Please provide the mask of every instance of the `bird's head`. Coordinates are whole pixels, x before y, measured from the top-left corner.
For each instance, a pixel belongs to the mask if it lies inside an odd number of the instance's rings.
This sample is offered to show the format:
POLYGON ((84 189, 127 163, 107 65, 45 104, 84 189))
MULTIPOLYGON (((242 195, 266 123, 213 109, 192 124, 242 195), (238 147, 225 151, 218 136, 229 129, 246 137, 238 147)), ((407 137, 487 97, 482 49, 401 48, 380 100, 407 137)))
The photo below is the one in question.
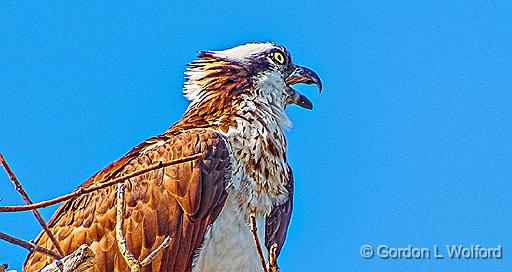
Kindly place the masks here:
POLYGON ((283 113, 286 105, 295 104, 307 109, 312 109, 313 105, 309 99, 291 87, 297 83, 316 84, 321 92, 322 86, 319 76, 313 71, 308 68, 297 65, 293 62, 289 52, 282 46, 267 42, 264 43, 250 43, 219 51, 212 51, 200 52, 199 59, 190 63, 186 73, 187 79, 184 90, 184 94, 191 102, 189 108, 202 108, 202 111, 212 113, 218 112, 226 113, 224 109, 239 106, 245 102, 250 101, 258 108, 266 109, 276 115, 283 113))

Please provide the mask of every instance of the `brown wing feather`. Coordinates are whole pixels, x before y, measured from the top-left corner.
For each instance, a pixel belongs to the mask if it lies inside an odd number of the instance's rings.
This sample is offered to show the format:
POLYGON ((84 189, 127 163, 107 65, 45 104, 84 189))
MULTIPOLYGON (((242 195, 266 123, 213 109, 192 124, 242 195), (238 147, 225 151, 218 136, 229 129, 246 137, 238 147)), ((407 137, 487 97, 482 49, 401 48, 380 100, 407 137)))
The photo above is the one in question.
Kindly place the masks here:
MULTIPOLYGON (((125 235, 130 249, 139 260, 143 259, 163 241, 167 235, 173 238, 170 246, 165 250, 147 267, 142 271, 190 271, 195 252, 202 242, 206 229, 217 217, 226 199, 225 184, 226 173, 229 169, 229 155, 225 141, 219 134, 210 130, 189 130, 176 135, 163 135, 150 139, 136 147, 125 156, 111 164, 84 183, 81 187, 86 187, 93 183, 125 175, 160 161, 167 161, 207 151, 206 157, 199 161, 183 163, 152 171, 129 180, 126 193, 126 204, 125 235)), ((66 254, 72 252, 80 245, 85 243, 90 245, 96 255, 97 263, 91 271, 129 271, 117 248, 115 237, 115 202, 116 186, 111 186, 68 201, 62 204, 49 222, 50 228, 57 238, 66 254)), ((23 271, 34 271, 46 265, 51 261, 47 256, 36 253, 28 255, 23 271)), ((46 234, 42 233, 37 238, 36 243, 48 248, 53 248, 46 234)))
POLYGON ((284 243, 290 221, 293 203, 293 175, 291 169, 288 169, 289 175, 289 183, 287 184, 287 188, 289 193, 289 197, 287 201, 280 205, 273 208, 270 214, 266 219, 265 238, 265 244, 268 250, 275 243, 277 243, 277 250, 276 254, 279 255, 284 243))

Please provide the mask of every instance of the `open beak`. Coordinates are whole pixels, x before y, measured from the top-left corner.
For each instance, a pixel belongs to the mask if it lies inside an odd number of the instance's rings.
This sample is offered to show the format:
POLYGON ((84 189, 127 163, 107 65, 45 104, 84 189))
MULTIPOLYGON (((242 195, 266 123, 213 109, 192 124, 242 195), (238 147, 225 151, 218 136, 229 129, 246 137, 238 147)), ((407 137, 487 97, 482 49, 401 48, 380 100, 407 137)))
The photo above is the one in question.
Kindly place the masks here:
POLYGON ((309 84, 316 84, 321 94, 322 89, 322 85, 321 81, 319 77, 315 72, 308 68, 297 65, 292 73, 287 77, 286 82, 290 88, 291 94, 290 99, 291 99, 290 103, 292 103, 304 108, 312 110, 313 106, 309 99, 292 88, 290 86, 300 83, 309 84))

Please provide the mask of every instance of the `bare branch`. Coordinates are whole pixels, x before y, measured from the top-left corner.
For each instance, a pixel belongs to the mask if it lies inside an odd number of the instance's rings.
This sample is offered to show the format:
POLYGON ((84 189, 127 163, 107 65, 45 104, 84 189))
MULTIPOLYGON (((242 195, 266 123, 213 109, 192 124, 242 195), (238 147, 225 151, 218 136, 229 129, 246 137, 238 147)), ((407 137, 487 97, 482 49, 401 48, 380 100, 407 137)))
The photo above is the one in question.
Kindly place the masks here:
POLYGON ((0 206, 0 212, 14 212, 32 210, 53 205, 57 203, 65 201, 87 193, 88 193, 120 183, 127 179, 144 174, 148 172, 173 165, 177 164, 201 159, 205 157, 206 153, 200 153, 189 156, 166 162, 159 162, 150 166, 146 168, 121 177, 116 178, 108 181, 102 180, 86 188, 80 187, 71 193, 49 200, 36 203, 28 205, 14 206, 0 206))
POLYGON ((143 267, 149 265, 158 254, 161 251, 169 246, 172 239, 171 237, 167 236, 161 244, 147 256, 144 260, 140 262, 140 266, 143 267))
POLYGON ((118 184, 117 188, 116 219, 116 239, 118 248, 122 256, 125 260, 128 266, 132 272, 140 271, 141 267, 138 261, 134 256, 132 252, 129 250, 127 242, 123 234, 124 230, 124 225, 125 203, 125 184, 118 184))
POLYGON ((0 239, 4 240, 10 243, 15 244, 24 248, 32 252, 36 251, 52 257, 56 259, 59 259, 63 257, 57 253, 33 243, 26 242, 17 238, 11 236, 4 233, 0 232, 0 239))
POLYGON ((274 243, 269 250, 269 258, 268 262, 265 262, 264 254, 258 237, 256 219, 256 214, 254 210, 250 214, 250 228, 259 258, 263 268, 263 272, 278 272, 280 271, 277 264, 277 252, 278 244, 274 243))
POLYGON ((265 259, 258 236, 257 231, 256 216, 255 211, 251 211, 250 216, 250 229, 253 236, 253 240, 254 240, 257 252, 259 256, 259 258, 263 268, 263 271, 268 272, 267 267, 265 260, 265 259))
POLYGON ((57 260, 38 271, 39 272, 83 272, 93 266, 96 262, 95 255, 88 245, 83 244, 79 248, 69 255, 61 259, 57 260))
MULTIPOLYGON (((27 204, 32 204, 32 202, 20 183, 7 163, 5 159, 1 153, 0 155, 0 161, 8 175, 13 184, 14 184, 15 188, 20 194, 27 204)), ((60 255, 65 255, 57 240, 48 227, 38 210, 34 209, 32 211, 37 220, 41 226, 48 236, 60 255)))
POLYGON ((125 260, 127 264, 131 271, 135 272, 140 271, 142 267, 149 265, 158 254, 161 251, 166 248, 170 245, 171 237, 166 237, 163 242, 148 255, 145 259, 140 262, 138 261, 130 250, 127 243, 126 239, 123 234, 124 232, 124 219, 126 206, 125 205, 125 184, 118 184, 117 189, 116 217, 116 239, 119 251, 125 260))

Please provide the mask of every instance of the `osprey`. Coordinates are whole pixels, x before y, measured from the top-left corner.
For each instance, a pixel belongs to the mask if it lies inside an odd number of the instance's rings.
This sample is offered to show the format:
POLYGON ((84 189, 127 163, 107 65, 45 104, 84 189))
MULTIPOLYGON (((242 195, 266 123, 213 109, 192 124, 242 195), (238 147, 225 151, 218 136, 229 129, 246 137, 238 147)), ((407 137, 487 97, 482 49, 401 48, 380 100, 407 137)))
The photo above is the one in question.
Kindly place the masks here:
MULTIPOLYGON (((133 173, 156 163, 170 161, 200 153, 206 154, 202 159, 162 168, 128 179, 126 193, 125 235, 128 246, 136 258, 142 260, 163 242, 165 237, 171 237, 170 246, 163 250, 143 271, 262 271, 261 265, 249 226, 249 214, 254 212, 264 258, 268 258, 268 249, 276 242, 278 255, 284 243, 292 209, 293 179, 286 155, 287 147, 284 129, 291 125, 284 109, 292 103, 311 110, 313 103, 290 86, 299 83, 316 84, 321 92, 321 82, 317 74, 310 69, 294 64, 286 48, 272 43, 249 43, 225 50, 200 52, 197 60, 188 65, 184 93, 190 104, 182 118, 162 134, 145 141, 83 183, 83 188, 133 173)), ((96 255, 96 263, 91 271, 130 271, 116 245, 116 187, 111 186, 66 201, 57 210, 48 224, 64 252, 69 254, 83 244, 88 244, 96 255)), ((34 271, 43 267, 53 260, 35 251, 26 258, 23 271, 34 271)), ((50 249, 55 249, 47 234, 42 231, 34 242, 50 249)))

